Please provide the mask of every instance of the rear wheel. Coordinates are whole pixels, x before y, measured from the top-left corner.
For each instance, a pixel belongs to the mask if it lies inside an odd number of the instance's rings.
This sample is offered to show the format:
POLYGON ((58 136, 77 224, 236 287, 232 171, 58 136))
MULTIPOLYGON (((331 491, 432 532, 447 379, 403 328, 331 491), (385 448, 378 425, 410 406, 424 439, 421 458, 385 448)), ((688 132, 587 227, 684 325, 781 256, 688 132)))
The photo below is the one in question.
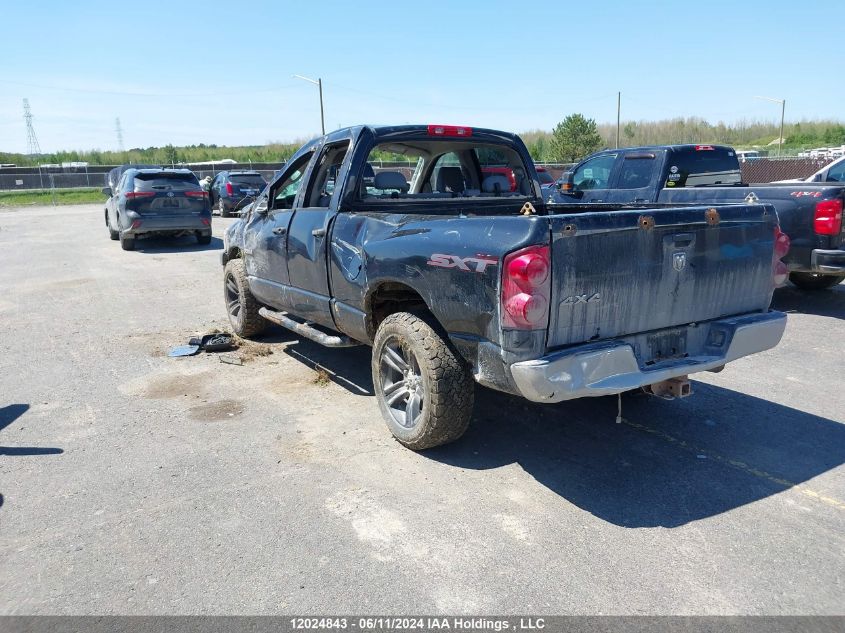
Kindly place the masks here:
POLYGON ((198 233, 196 237, 197 237, 198 244, 203 245, 207 245, 211 243, 211 238, 213 237, 209 234, 205 235, 198 233))
POLYGON ((222 199, 218 199, 218 210, 222 218, 223 217, 230 217, 230 213, 224 203, 222 199))
POLYGON ((128 236, 122 231, 119 233, 119 237, 121 248, 126 251, 130 251, 135 250, 135 240, 134 236, 128 236))
POLYGON ((845 274, 823 274, 800 272, 792 272, 789 276, 790 281, 799 288, 806 290, 819 290, 828 288, 836 285, 845 280, 845 274))
POLYGON ((110 239, 115 241, 119 239, 119 232, 112 228, 108 214, 107 209, 105 212, 105 220, 106 224, 109 234, 110 239))
POLYGON ((402 312, 390 315, 381 323, 375 337, 372 360, 373 381, 380 409, 390 431, 399 442, 412 450, 421 450, 455 441, 463 435, 470 423, 474 397, 474 381, 464 361, 449 343, 445 334, 429 316, 402 312))
POLYGON ((260 333, 267 327, 267 321, 257 313, 261 306, 250 291, 244 265, 242 259, 232 259, 226 265, 224 271, 224 298, 230 323, 235 333, 242 337, 250 337, 260 333))

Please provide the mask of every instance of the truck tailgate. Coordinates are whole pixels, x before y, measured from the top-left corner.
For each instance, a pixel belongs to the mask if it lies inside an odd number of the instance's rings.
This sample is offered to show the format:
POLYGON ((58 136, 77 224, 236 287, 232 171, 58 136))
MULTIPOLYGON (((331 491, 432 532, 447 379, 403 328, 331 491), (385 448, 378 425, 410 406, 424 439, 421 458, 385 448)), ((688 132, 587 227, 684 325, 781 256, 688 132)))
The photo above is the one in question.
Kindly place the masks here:
POLYGON ((768 309, 773 292, 772 259, 776 216, 771 206, 758 204, 711 207, 693 207, 566 213, 566 206, 549 205, 551 231, 553 275, 547 348, 553 349, 575 344, 664 329, 686 324, 768 309))

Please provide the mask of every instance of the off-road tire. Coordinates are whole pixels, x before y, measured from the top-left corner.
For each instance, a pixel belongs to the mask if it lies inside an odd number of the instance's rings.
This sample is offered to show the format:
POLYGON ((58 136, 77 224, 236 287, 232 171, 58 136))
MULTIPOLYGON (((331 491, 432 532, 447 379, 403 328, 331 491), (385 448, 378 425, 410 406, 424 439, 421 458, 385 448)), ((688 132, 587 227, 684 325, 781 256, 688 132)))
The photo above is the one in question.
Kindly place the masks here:
POLYGON ((257 335, 266 329, 268 323, 258 312, 261 306, 252 294, 249 288, 247 277, 242 259, 231 259, 224 268, 224 298, 230 323, 236 335, 246 338, 257 335), (239 308, 237 316, 232 315, 230 294, 233 290, 230 281, 237 289, 239 308))
POLYGON ((799 288, 805 290, 822 290, 836 285, 845 280, 845 275, 827 274, 820 274, 800 272, 792 272, 789 276, 790 281, 799 288))
POLYGON ((110 240, 117 241, 119 238, 119 232, 113 229, 110 223, 110 220, 108 216, 108 211, 105 211, 105 220, 106 224, 109 234, 110 240))
POLYGON ((122 249, 126 251, 131 251, 135 250, 135 240, 134 236, 128 236, 121 232, 120 231, 119 236, 120 245, 122 249))
POLYGON ((428 313, 399 312, 386 317, 378 327, 374 341, 371 367, 375 393, 380 409, 390 431, 401 444, 413 450, 422 450, 455 441, 463 435, 470 423, 474 398, 474 381, 468 366, 450 343, 446 334, 428 313), (403 352, 410 352, 418 364, 423 396, 421 410, 415 425, 408 429, 395 419, 384 392, 385 372, 382 355, 388 342, 393 345, 400 344, 403 352))
POLYGON ((198 244, 203 245, 207 245, 211 243, 212 236, 210 235, 204 235, 200 233, 199 232, 196 236, 198 244))

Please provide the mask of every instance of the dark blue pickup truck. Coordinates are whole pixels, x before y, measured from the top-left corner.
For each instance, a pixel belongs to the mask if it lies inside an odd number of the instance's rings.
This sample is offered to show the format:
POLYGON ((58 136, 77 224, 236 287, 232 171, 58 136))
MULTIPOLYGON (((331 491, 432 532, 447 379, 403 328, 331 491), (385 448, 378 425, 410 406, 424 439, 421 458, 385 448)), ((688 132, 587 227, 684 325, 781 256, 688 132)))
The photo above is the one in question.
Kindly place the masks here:
POLYGON ((740 166, 734 150, 730 147, 715 145, 669 145, 605 150, 589 156, 573 167, 564 179, 560 192, 550 194, 557 201, 617 203, 715 204, 734 203, 768 203, 774 205, 782 229, 791 239, 790 253, 784 258, 793 284, 808 290, 828 288, 845 280, 845 224, 841 221, 845 200, 845 184, 773 183, 747 185, 741 182, 740 166))
POLYGON ((391 432, 403 445, 419 450, 458 439, 470 422, 475 382, 540 403, 614 394, 643 387, 658 396, 681 397, 690 394, 689 373, 721 370, 727 362, 774 347, 784 332, 786 315, 768 310, 774 286, 787 275, 780 259, 789 247, 771 205, 692 206, 546 203, 529 153, 518 136, 491 130, 450 126, 347 127, 307 143, 293 156, 246 214, 227 229, 224 240, 224 296, 231 325, 240 336, 254 336, 272 321, 326 346, 372 345, 372 379, 380 408, 391 432), (374 165, 387 155, 408 160, 408 169, 380 170, 374 165), (515 185, 491 167, 506 168, 514 174, 515 185))

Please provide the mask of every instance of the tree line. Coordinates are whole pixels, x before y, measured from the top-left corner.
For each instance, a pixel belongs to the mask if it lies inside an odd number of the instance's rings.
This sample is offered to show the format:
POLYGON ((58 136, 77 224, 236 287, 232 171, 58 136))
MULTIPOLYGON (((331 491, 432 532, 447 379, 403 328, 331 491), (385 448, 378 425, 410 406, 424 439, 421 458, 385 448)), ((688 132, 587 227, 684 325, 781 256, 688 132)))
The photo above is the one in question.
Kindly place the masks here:
MULTIPOLYGON (((125 151, 61 151, 36 157, 15 153, 0 152, 0 163, 11 163, 21 166, 33 166, 46 163, 85 162, 94 165, 110 165, 130 163, 163 165, 232 159, 240 163, 280 162, 290 157, 305 141, 298 140, 290 143, 277 142, 258 146, 222 146, 202 144, 178 147, 169 144, 162 147, 135 148, 125 151)), ((779 124, 744 120, 729 124, 722 122, 712 124, 702 118, 691 117, 652 121, 626 121, 620 127, 619 146, 691 143, 720 143, 740 148, 765 147, 780 136, 779 124)), ((616 124, 599 124, 577 112, 568 116, 551 131, 533 130, 521 134, 533 159, 538 162, 572 162, 598 149, 616 146, 616 124)), ((839 146, 845 144, 845 126, 841 121, 825 120, 814 121, 802 120, 785 126, 785 150, 792 151, 805 148, 839 146)))

